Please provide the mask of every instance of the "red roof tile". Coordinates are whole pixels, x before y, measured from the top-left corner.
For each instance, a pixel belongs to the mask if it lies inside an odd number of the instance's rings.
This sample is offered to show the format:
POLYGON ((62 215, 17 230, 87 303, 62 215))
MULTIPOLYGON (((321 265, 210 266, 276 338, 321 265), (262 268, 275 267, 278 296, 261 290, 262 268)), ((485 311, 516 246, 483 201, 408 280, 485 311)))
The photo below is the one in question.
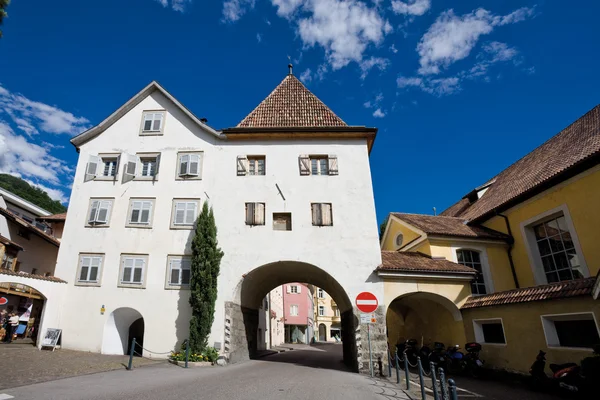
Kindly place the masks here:
POLYGON ((0 274, 8 275, 41 280, 54 282, 59 283, 67 283, 67 282, 59 278, 52 276, 46 276, 34 274, 23 272, 16 272, 8 269, 0 268, 0 274))
POLYGON ((255 128, 259 127, 270 128, 297 127, 347 127, 346 123, 342 120, 300 82, 294 75, 288 74, 283 80, 254 110, 237 125, 238 128, 255 128))
POLYGON ((20 245, 1 235, 0 236, 0 243, 4 244, 5 245, 13 246, 19 249, 20 250, 24 250, 24 248, 20 245))
POLYGON ((27 229, 52 244, 56 245, 57 247, 60 246, 60 241, 53 236, 48 234, 34 226, 8 210, 0 207, 0 214, 5 216, 9 218, 27 229))
POLYGON ((463 265, 452 262, 445 259, 436 259, 423 253, 417 252, 382 251, 382 265, 377 268, 377 271, 392 271, 415 272, 459 273, 462 274, 475 274, 476 270, 463 265))
POLYGON ((417 214, 397 213, 392 213, 392 215, 400 219, 430 235, 461 237, 484 239, 507 240, 509 235, 481 226, 475 225, 471 226, 466 224, 467 220, 460 218, 417 214))
POLYGON ((532 287, 511 290, 480 296, 473 296, 468 298, 462 309, 466 309, 520 303, 565 298, 588 295, 591 295, 596 279, 593 277, 590 278, 580 279, 532 287))
POLYGON ((56 214, 44 217, 36 217, 36 220, 43 221, 51 221, 49 222, 55 221, 59 222, 61 221, 65 221, 66 219, 67 214, 66 212, 64 213, 56 214))

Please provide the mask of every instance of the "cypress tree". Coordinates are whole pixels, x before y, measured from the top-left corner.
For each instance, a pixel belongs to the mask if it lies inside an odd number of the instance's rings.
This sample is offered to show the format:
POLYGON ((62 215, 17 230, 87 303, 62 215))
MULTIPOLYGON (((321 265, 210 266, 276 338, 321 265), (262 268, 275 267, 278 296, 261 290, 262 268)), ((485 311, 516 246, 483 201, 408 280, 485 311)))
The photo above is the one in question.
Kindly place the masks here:
POLYGON ((215 305, 217 296, 217 282, 220 269, 220 263, 224 254, 218 246, 216 226, 212 207, 208 206, 205 201, 196 225, 195 236, 192 243, 192 255, 190 289, 190 303, 192 310, 192 316, 190 322, 190 334, 189 338, 190 352, 201 353, 206 349, 214 318, 215 305))

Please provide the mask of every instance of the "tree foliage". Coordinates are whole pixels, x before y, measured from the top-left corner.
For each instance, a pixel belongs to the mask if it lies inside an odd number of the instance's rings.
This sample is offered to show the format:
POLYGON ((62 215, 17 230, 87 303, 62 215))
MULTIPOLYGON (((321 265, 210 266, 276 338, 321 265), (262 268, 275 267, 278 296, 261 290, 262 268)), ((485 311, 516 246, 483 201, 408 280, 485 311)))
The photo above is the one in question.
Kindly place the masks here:
MULTIPOLYGON (((10 0, 0 0, 0 26, 2 23, 4 18, 7 17, 6 9, 10 2, 10 0)), ((0 39, 2 36, 2 30, 0 30, 0 39)))
POLYGON ((192 256, 190 290, 190 303, 192 310, 192 316, 190 322, 190 334, 189 339, 190 351, 194 353, 201 353, 206 349, 214 318, 215 305, 217 296, 217 282, 220 269, 220 263, 224 254, 218 246, 216 225, 212 208, 205 202, 196 224, 195 236, 192 243, 192 256))
POLYGON ((36 187, 32 187, 29 183, 17 177, 6 174, 0 174, 0 187, 52 213, 62 213, 66 211, 66 208, 59 201, 51 199, 46 192, 36 187))
POLYGON ((386 217, 386 220, 385 220, 380 224, 379 229, 379 239, 382 240, 383 236, 384 235, 387 224, 388 219, 386 217))

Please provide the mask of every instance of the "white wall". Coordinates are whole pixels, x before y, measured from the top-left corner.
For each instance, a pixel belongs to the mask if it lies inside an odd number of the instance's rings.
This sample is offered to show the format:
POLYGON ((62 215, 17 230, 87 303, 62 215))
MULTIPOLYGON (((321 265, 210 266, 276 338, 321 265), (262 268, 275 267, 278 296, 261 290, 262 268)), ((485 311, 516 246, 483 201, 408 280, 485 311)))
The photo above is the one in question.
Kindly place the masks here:
POLYGON ((345 288, 351 300, 361 291, 370 290, 383 299, 383 284, 370 274, 381 262, 366 140, 229 142, 217 139, 194 124, 158 92, 154 92, 103 133, 81 147, 68 213, 55 275, 70 281, 61 324, 65 332, 65 347, 100 352, 104 327, 111 312, 118 307, 130 307, 140 312, 146 323, 144 347, 160 353, 171 350, 187 336, 189 316, 188 290, 165 290, 167 255, 189 254, 193 231, 169 229, 173 198, 199 198, 213 205, 219 233, 219 243, 225 254, 221 264, 215 319, 209 344, 224 341, 224 302, 235 300, 235 291, 243 275, 264 264, 282 260, 304 261, 324 269, 345 288), (84 182, 84 171, 90 154, 111 153, 161 152, 160 173, 156 182, 144 181, 121 182, 123 163, 120 168, 117 182, 107 181, 84 182), (146 289, 127 289, 116 287, 121 253, 149 254, 146 289), (105 253, 101 287, 78 287, 74 284, 79 252, 105 253), (299 176, 298 159, 299 154, 337 154, 339 162, 339 176, 299 176), (156 197, 153 229, 125 228, 129 197, 156 197), (175 181, 177 151, 204 150, 203 179, 199 181, 175 181), (90 197, 111 197, 115 199, 109 228, 85 228, 85 221, 90 197), (139 136, 142 111, 167 108, 164 136, 139 136), (243 154, 266 155, 266 176, 236 176, 236 157, 243 154), (333 227, 312 227, 310 202, 329 202, 333 204, 333 227), (266 202, 266 226, 246 227, 244 220, 244 202, 266 202), (292 231, 272 231, 272 212, 292 212, 292 231), (285 200, 277 193, 276 183, 282 189, 285 200), (104 316, 98 311, 103 304, 107 308, 104 316))

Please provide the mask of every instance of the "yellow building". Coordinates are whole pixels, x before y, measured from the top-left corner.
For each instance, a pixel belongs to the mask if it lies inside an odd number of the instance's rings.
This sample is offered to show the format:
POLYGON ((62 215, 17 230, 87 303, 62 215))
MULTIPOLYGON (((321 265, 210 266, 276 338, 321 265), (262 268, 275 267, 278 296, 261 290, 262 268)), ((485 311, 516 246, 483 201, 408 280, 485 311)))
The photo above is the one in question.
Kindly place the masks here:
POLYGON ((592 344, 600 343, 600 308, 599 291, 600 249, 598 228, 600 221, 600 107, 597 106, 561 132, 481 186, 476 188, 438 216, 395 213, 389 215, 381 243, 385 261, 376 273, 384 279, 388 311, 388 338, 392 346, 402 340, 414 338, 426 343, 441 341, 448 345, 476 341, 483 345, 481 356, 490 366, 514 371, 527 372, 539 349, 546 351, 549 363, 578 362, 591 353, 592 344), (458 273, 457 265, 471 268, 472 275, 458 273), (422 265, 416 268, 409 261, 418 257, 422 265), (442 272, 440 262, 446 262, 447 272, 442 272))
POLYGON ((341 340, 341 320, 339 308, 331 296, 321 288, 317 288, 314 292, 314 299, 313 303, 315 308, 314 311, 315 325, 315 340, 322 342, 335 342, 341 340))

